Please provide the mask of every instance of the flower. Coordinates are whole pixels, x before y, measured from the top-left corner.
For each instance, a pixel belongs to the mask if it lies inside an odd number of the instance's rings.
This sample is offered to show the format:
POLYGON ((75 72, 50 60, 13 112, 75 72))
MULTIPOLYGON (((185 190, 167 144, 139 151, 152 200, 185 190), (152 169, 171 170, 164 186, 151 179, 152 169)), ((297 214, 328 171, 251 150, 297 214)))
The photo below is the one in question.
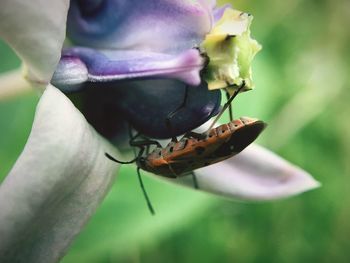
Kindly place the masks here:
MULTIPOLYGON (((68 1, 56 0, 52 1, 36 0, 29 2, 21 0, 6 0, 1 3, 0 16, 2 20, 0 26, 0 36, 11 45, 23 62, 26 78, 35 86, 43 89, 30 136, 20 157, 0 187, 0 257, 2 262, 55 262, 63 256, 72 241, 103 199, 114 179, 118 166, 103 156, 106 151, 119 158, 122 154, 94 130, 64 94, 49 83, 56 69, 54 80, 68 81, 66 86, 75 88, 86 80, 107 81, 116 71, 109 72, 99 79, 106 69, 103 62, 112 60, 111 66, 123 65, 120 69, 126 78, 136 78, 150 76, 173 78, 192 84, 199 83, 199 72, 204 62, 198 51, 192 50, 210 30, 221 9, 214 9, 214 2, 209 0, 189 1, 183 0, 161 1, 68 1), (85 47, 68 48, 60 61, 61 51, 65 37, 67 12, 71 3, 67 30, 73 42, 85 47), (90 18, 96 16, 101 20, 88 19, 73 24, 74 19, 80 19, 75 12, 80 9, 80 14, 90 18), (111 12, 118 11, 112 17, 116 21, 105 19, 106 15, 96 11, 111 12), (149 27, 162 37, 161 41, 148 33, 149 27), (139 63, 140 57, 147 59, 139 63), (139 66, 135 75, 135 65, 139 66), (66 74, 67 67, 71 75, 66 74)), ((269 200, 299 193, 317 187, 318 183, 308 174, 261 147, 253 145, 235 158, 197 171, 197 177, 201 189, 231 197, 247 200, 269 200)), ((175 181, 189 185, 185 177, 175 181)))

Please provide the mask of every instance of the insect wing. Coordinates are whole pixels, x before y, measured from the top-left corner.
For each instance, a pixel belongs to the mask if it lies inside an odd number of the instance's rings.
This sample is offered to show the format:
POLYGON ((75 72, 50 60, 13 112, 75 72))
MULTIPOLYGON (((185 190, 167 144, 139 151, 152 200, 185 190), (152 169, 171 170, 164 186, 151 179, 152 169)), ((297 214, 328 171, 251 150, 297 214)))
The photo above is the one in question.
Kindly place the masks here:
POLYGON ((207 166, 227 159, 241 152, 257 138, 267 125, 264 122, 259 120, 248 118, 242 118, 227 124, 225 124, 211 130, 205 139, 197 141, 193 138, 188 139, 186 147, 181 150, 175 148, 172 150, 173 154, 171 155, 165 156, 166 161, 173 171, 178 175, 183 175, 193 170, 207 166))
POLYGON ((249 145, 257 139, 257 138, 266 127, 267 125, 263 121, 247 118, 241 118, 242 122, 246 125, 240 127, 234 131, 231 135, 229 140, 225 143, 220 146, 213 154, 213 158, 222 158, 226 159, 231 157, 239 153, 243 150, 249 145))

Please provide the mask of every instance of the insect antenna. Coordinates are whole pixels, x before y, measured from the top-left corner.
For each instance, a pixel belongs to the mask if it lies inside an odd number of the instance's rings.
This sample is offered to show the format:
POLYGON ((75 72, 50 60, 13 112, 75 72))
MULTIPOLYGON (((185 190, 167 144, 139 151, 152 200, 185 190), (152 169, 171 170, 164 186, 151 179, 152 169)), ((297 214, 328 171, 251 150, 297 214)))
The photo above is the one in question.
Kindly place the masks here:
POLYGON ((139 182, 145 198, 146 200, 147 205, 152 215, 155 215, 155 212, 148 196, 145 188, 143 183, 140 171, 141 168, 139 167, 137 167, 137 171, 139 182))
POLYGON ((199 189, 199 187, 196 175, 195 174, 192 170, 191 172, 193 183, 193 185, 195 189, 199 189))
POLYGON ((220 112, 216 117, 213 122, 210 126, 208 130, 206 131, 209 132, 211 130, 219 119, 228 107, 230 107, 231 103, 233 100, 245 86, 245 81, 243 81, 242 85, 235 91, 233 95, 229 98, 220 112))
POLYGON ((120 161, 111 156, 110 154, 106 153, 105 152, 105 156, 109 159, 117 163, 124 164, 129 164, 133 163, 139 158, 138 156, 133 159, 130 161, 120 161))

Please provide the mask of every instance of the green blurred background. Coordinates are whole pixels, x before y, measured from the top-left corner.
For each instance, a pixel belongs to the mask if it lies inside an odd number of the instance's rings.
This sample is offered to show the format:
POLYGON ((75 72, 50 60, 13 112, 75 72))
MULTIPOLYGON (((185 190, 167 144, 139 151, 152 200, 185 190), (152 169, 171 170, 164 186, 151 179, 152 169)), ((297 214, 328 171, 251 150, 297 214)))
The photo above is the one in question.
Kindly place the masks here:
MULTIPOLYGON (((150 216, 137 181, 134 166, 124 166, 112 190, 72 247, 62 262, 281 262, 349 262, 350 258, 350 124, 349 120, 350 108, 349 78, 350 56, 350 2, 346 0, 280 0, 250 1, 236 0, 233 5, 238 9, 250 12, 255 16, 252 28, 253 35, 264 47, 254 62, 254 73, 256 89, 235 100, 235 114, 258 117, 267 121, 270 125, 260 138, 260 143, 308 171, 323 184, 322 188, 285 200, 256 204, 227 201, 217 197, 168 184, 151 177, 145 176, 148 192, 158 213, 155 217, 150 216)), ((0 102, 0 177, 5 177, 23 148, 31 127, 38 96, 34 93, 0 102)), ((21 63, 6 45, 0 42, 0 72, 17 67, 21 63)))

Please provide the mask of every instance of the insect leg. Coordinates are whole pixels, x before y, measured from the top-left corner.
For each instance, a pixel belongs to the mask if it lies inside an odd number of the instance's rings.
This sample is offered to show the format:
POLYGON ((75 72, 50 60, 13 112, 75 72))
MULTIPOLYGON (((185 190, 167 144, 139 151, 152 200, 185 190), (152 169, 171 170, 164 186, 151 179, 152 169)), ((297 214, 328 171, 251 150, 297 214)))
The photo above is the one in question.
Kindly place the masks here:
POLYGON ((147 139, 148 140, 136 141, 130 141, 130 145, 136 147, 140 147, 140 148, 151 145, 156 145, 156 146, 161 148, 162 147, 160 143, 159 142, 155 140, 151 140, 147 139))
MULTIPOLYGON (((144 196, 146 200, 147 205, 152 215, 156 214, 153 208, 151 203, 144 186, 141 176, 140 169, 142 168, 138 167, 137 168, 137 172, 140 185, 144 196)), ((121 162, 117 160, 113 157, 107 153, 105 153, 106 157, 115 162, 124 164, 129 162, 121 162)), ((143 150, 142 148, 138 156, 137 155, 137 159, 138 157, 139 159, 142 154, 143 150)))
POLYGON ((146 148, 146 155, 149 155, 150 151, 150 145, 147 145, 146 148))
POLYGON ((137 166, 137 171, 139 182, 145 198, 146 200, 147 205, 152 215, 155 215, 155 212, 148 196, 143 183, 141 176, 140 169, 142 168, 138 167, 137 166))
MULTIPOLYGON (((139 134, 137 134, 131 138, 129 142, 130 146, 139 147, 140 149, 139 153, 135 157, 135 158, 129 161, 122 161, 118 160, 109 154, 105 152, 105 156, 109 159, 115 162, 122 164, 129 164, 133 163, 139 159, 142 155, 145 149, 146 144, 147 146, 147 141, 136 141, 135 143, 135 139, 141 135, 139 134)), ((157 143, 159 144, 158 141, 157 143)), ((153 144, 153 141, 152 142, 153 144)))
POLYGON ((228 100, 224 105, 224 106, 221 111, 216 117, 213 122, 210 126, 207 132, 211 130, 222 115, 224 112, 230 105, 233 100, 245 86, 245 82, 244 80, 241 86, 240 86, 228 100))
MULTIPOLYGON (((186 106, 187 99, 188 95, 188 85, 186 85, 184 97, 183 101, 180 106, 179 106, 174 110, 167 115, 166 120, 166 125, 172 135, 172 129, 171 120, 180 110, 186 106)), ((172 140, 173 142, 177 142, 177 140, 176 136, 172 136, 172 140)))
POLYGON ((146 152, 148 155, 150 148, 149 146, 154 145, 161 148, 162 147, 159 142, 155 140, 151 140, 146 137, 142 136, 143 138, 143 140, 135 140, 142 135, 138 134, 137 135, 132 137, 129 142, 130 145, 132 146, 141 148, 142 147, 146 147, 146 152))
POLYGON ((105 153, 105 155, 106 157, 115 162, 122 164, 129 164, 133 163, 139 159, 141 157, 145 150, 145 147, 148 147, 147 148, 151 145, 155 145, 158 147, 162 147, 158 141, 146 139, 137 141, 136 139, 141 136, 139 132, 135 135, 132 134, 131 129, 129 131, 130 138, 131 137, 129 141, 130 146, 136 147, 140 148, 140 150, 136 157, 136 154, 134 150, 135 158, 129 161, 120 161, 110 155, 111 154, 105 153))
MULTIPOLYGON (((130 141, 130 145, 137 147, 140 147, 140 152, 137 158, 138 159, 140 159, 146 146, 148 151, 150 145, 155 145, 158 147, 162 147, 158 141, 152 140, 147 139, 139 141, 135 141, 136 137, 131 140, 130 141)), ((143 183, 140 171, 141 167, 137 167, 137 173, 140 185, 145 199, 149 210, 152 215, 155 215, 155 212, 148 196, 145 188, 143 183)))
POLYGON ((191 137, 196 139, 201 140, 205 139, 206 135, 205 133, 199 133, 191 131, 190 131, 186 133, 185 136, 185 137, 189 138, 191 137))
MULTIPOLYGON (((130 141, 134 140, 135 138, 139 136, 139 133, 138 133, 135 135, 133 135, 132 131, 132 127, 130 123, 129 124, 128 130, 129 136, 129 144, 130 146, 130 141)), ((135 147, 132 148, 134 155, 135 158, 137 156, 136 152, 135 147)))
MULTIPOLYGON (((233 120, 232 105, 230 102, 229 107, 229 116, 231 123, 233 120)), ((230 95, 228 91, 227 90, 225 91, 226 95, 227 101, 230 99, 230 95)))

